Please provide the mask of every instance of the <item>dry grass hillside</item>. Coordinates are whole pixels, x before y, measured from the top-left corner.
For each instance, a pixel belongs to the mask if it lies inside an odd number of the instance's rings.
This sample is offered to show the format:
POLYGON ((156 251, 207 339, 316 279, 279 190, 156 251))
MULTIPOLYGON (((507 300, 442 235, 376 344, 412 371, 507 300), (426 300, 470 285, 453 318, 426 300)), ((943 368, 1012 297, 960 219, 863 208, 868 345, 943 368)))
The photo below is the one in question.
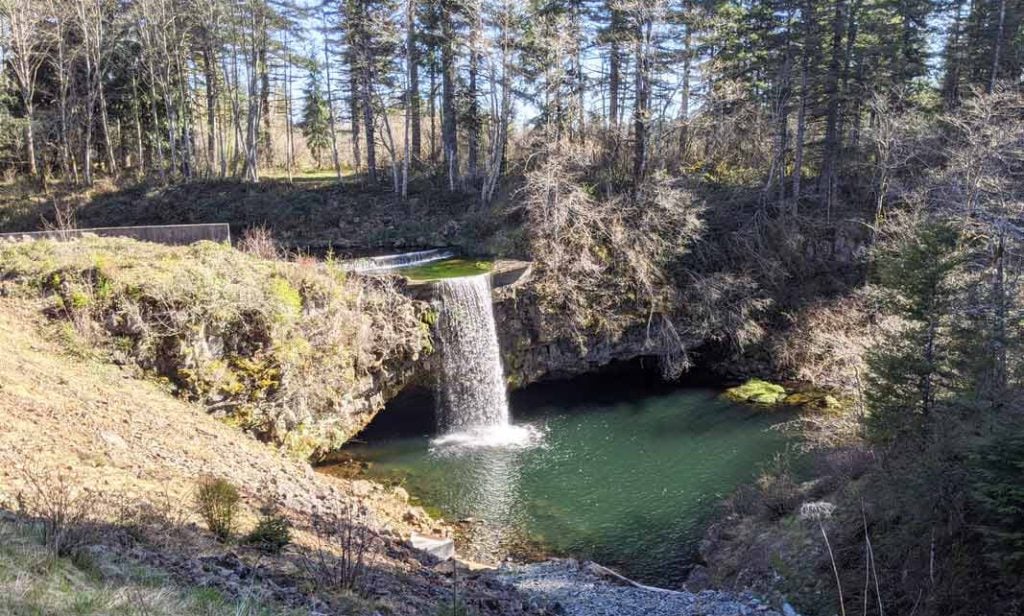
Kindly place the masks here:
MULTIPOLYGON (((55 613, 108 614, 234 613, 241 614, 306 612, 315 609, 328 613, 430 614, 450 596, 450 582, 429 559, 405 547, 402 540, 412 530, 443 532, 402 490, 320 476, 308 466, 209 416, 201 407, 173 398, 162 386, 95 357, 87 345, 77 346, 66 329, 43 318, 35 302, 0 296, 0 415, 0 537, 0 614, 55 613), (229 542, 217 542, 197 512, 197 484, 214 476, 236 486, 242 498, 229 542), (243 538, 270 510, 292 527, 291 541, 276 555, 248 545, 243 538)), ((472 576, 459 591, 479 613, 522 614, 522 602, 503 589, 491 589, 472 576)))

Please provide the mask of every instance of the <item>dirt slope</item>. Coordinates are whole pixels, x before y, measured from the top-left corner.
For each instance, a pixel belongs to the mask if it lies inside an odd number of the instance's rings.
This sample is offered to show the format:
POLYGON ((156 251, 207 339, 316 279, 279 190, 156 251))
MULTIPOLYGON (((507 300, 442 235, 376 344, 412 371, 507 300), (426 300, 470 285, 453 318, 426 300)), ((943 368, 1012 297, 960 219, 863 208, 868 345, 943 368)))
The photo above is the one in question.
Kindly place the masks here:
MULTIPOLYGON (((271 597, 285 604, 327 605, 334 613, 357 613, 363 609, 398 614, 434 613, 434 606, 450 594, 448 578, 434 570, 436 564, 403 546, 402 540, 411 530, 444 532, 417 507, 410 507, 403 489, 390 490, 365 481, 345 481, 316 474, 307 464, 291 459, 164 392, 157 383, 134 378, 131 373, 76 350, 71 329, 45 322, 34 304, 0 296, 0 509, 14 510, 16 497, 30 477, 63 477, 81 488, 174 509, 180 520, 172 541, 150 542, 133 549, 133 555, 169 570, 183 583, 215 586, 230 594, 255 584, 265 584, 271 597), (344 510, 350 506, 383 541, 370 559, 371 581, 356 608, 344 607, 309 590, 312 585, 303 579, 303 561, 316 542, 307 525, 311 513, 344 510), (193 497, 197 479, 206 474, 226 478, 239 487, 245 507, 240 525, 243 532, 252 527, 258 507, 267 500, 276 501, 299 530, 295 542, 280 557, 268 558, 248 553, 244 547, 222 545, 214 541, 194 512, 193 497)), ((468 580, 468 602, 484 606, 482 613, 520 613, 523 603, 505 589, 489 590, 490 580, 468 580)))

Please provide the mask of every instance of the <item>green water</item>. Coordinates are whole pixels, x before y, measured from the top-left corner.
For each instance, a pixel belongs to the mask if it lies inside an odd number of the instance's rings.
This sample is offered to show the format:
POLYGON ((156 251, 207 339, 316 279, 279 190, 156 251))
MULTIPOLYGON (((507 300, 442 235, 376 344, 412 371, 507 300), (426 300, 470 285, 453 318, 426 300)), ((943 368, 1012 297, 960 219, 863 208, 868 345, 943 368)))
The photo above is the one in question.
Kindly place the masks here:
POLYGON ((489 261, 483 261, 459 258, 451 258, 421 265, 401 268, 398 272, 412 280, 419 281, 437 280, 442 279, 476 275, 491 271, 493 264, 489 261))
MULTIPOLYGON (((633 386, 616 396, 605 382, 599 395, 588 395, 586 385, 568 385, 547 395, 546 390, 512 400, 514 424, 534 426, 541 434, 541 444, 526 449, 482 449, 456 452, 431 450, 428 434, 411 435, 407 432, 423 429, 430 408, 405 412, 406 417, 367 432, 365 444, 350 448, 353 455, 370 463, 368 471, 374 477, 403 481, 408 491, 452 520, 469 517, 484 519, 495 548, 504 537, 526 533, 553 553, 593 559, 646 582, 671 586, 680 584, 696 555, 697 546, 718 503, 742 483, 754 479, 760 466, 785 447, 784 437, 769 428, 787 417, 722 401, 713 390, 691 389, 651 392, 633 386)), ((417 404, 430 405, 429 397, 417 404)))

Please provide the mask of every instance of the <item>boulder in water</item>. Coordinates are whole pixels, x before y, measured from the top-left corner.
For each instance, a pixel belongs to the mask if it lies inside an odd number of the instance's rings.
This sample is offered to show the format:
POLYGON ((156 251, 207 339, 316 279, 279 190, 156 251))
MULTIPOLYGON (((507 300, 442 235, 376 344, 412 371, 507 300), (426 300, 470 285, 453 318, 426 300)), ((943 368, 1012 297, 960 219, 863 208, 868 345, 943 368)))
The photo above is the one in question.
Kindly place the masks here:
POLYGON ((742 403, 773 405, 783 403, 787 397, 787 393, 784 387, 764 380, 753 378, 741 385, 727 389, 724 395, 731 400, 742 403))

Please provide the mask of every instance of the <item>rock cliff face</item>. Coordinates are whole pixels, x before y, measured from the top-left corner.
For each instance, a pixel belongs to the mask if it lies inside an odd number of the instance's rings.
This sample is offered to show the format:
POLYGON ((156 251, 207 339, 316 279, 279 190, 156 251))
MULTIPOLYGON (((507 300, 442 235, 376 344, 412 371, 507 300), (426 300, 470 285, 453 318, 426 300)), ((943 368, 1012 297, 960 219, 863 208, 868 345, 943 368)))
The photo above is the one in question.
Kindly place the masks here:
POLYGON ((171 247, 117 238, 85 238, 69 242, 39 241, 0 245, 0 294, 20 295, 33 300, 81 344, 103 349, 115 363, 134 365, 163 380, 176 395, 202 405, 213 415, 303 457, 317 457, 339 447, 358 432, 426 365, 422 358, 431 353, 430 330, 435 316, 428 303, 408 298, 400 282, 347 275, 331 263, 278 261, 258 258, 223 245, 204 242, 186 247, 171 247))
POLYGON ((568 329, 558 315, 545 314, 540 307, 539 298, 527 282, 496 289, 494 307, 499 339, 507 383, 514 389, 539 381, 572 377, 592 371, 613 361, 630 359, 655 354, 643 327, 628 330, 618 337, 603 336, 574 332, 568 329))

